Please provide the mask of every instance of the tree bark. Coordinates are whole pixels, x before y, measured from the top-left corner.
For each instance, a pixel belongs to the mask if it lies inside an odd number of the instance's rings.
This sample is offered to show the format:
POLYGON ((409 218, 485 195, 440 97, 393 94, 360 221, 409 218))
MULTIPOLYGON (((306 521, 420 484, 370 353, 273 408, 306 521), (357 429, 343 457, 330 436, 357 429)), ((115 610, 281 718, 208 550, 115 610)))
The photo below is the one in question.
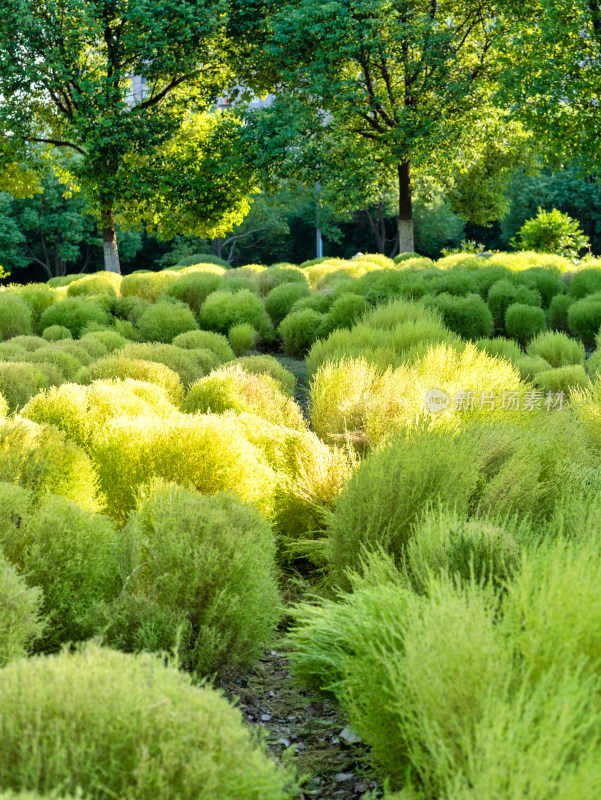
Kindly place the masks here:
POLYGON ((414 252, 413 220, 412 207, 412 190, 411 181, 410 162, 408 161, 398 166, 399 189, 399 211, 398 222, 399 244, 399 253, 414 252))
POLYGON ((105 199, 101 199, 101 217, 105 270, 109 272, 121 273, 114 218, 114 210, 111 202, 105 199))

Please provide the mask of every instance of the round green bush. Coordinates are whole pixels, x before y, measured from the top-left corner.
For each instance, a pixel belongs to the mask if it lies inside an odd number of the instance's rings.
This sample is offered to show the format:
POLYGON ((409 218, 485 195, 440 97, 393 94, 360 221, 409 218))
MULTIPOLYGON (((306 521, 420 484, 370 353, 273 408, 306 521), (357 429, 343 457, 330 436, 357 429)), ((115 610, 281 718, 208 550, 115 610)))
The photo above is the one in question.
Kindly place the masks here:
POLYGON ((491 336, 494 328, 493 318, 488 306, 481 297, 475 294, 464 297, 457 297, 446 293, 437 295, 432 302, 435 308, 439 310, 446 326, 452 331, 468 340, 474 340, 491 336))
POLYGON ((198 363, 194 356, 193 352, 173 345, 154 342, 150 343, 131 343, 125 346, 120 352, 123 358, 142 360, 166 365, 170 369, 179 375, 183 385, 187 386, 203 375, 204 371, 198 367, 198 363))
POLYGON ((105 637, 108 644, 127 651, 172 651, 176 646, 181 666, 198 675, 231 672, 248 667, 269 643, 280 615, 280 606, 276 576, 274 536, 270 526, 256 510, 242 503, 234 496, 223 494, 207 497, 177 486, 157 488, 131 517, 123 534, 133 555, 128 568, 130 576, 125 593, 111 614, 114 618, 105 637))
POLYGON ((40 614, 41 594, 39 589, 30 587, 7 560, 0 550, 0 667, 4 667, 11 660, 25 656, 28 649, 33 640, 40 634, 42 627, 40 614))
POLYGON ((308 296, 296 301, 290 310, 290 313, 307 309, 311 309, 320 313, 326 314, 334 303, 336 296, 332 293, 315 291, 308 296))
POLYGON ((557 294, 552 300, 549 307, 548 318, 548 324, 551 329, 563 331, 568 331, 568 311, 574 300, 570 295, 564 294, 557 294))
POLYGON ((467 583, 473 581, 479 585, 490 584, 501 590, 519 569, 521 553, 520 548, 513 535, 500 526, 485 519, 466 520, 453 512, 437 509, 426 512, 424 517, 415 527, 407 547, 407 571, 414 589, 421 593, 426 593, 431 577, 443 573, 467 583))
POLYGON ((37 331, 39 328, 39 323, 41 315, 45 309, 52 305, 57 299, 56 293, 50 288, 48 284, 40 283, 31 283, 23 286, 18 289, 20 297, 26 301, 30 308, 32 313, 32 322, 33 328, 37 331))
POLYGON ((0 531, 0 548, 26 578, 29 584, 40 588, 43 592, 42 611, 46 619, 44 631, 34 646, 37 651, 55 651, 63 644, 88 638, 98 632, 95 626, 95 610, 98 604, 111 601, 117 596, 121 586, 117 554, 117 534, 113 525, 106 517, 84 511, 77 505, 57 496, 51 496, 43 502, 17 531, 0 531))
POLYGON ((215 292, 206 299, 201 308, 199 316, 199 321, 202 328, 224 334, 234 325, 242 323, 249 323, 265 339, 270 340, 273 335, 273 329, 269 317, 261 300, 258 296, 247 290, 243 290, 234 294, 230 292, 222 291, 215 292))
POLYGON ((76 341, 64 339, 55 342, 51 345, 54 350, 65 352, 75 357, 80 361, 82 366, 86 366, 92 363, 99 349, 96 346, 93 351, 95 355, 91 355, 89 351, 88 340, 85 341, 81 340, 76 341))
POLYGON ((473 294, 479 294, 479 285, 474 273, 467 272, 463 270, 453 270, 455 271, 442 272, 432 277, 429 286, 431 292, 435 294, 449 294, 456 297, 461 297, 473 294))
POLYGON ((50 380, 43 370, 38 368, 37 365, 23 362, 0 362, 0 392, 6 401, 11 412, 15 411, 25 405, 29 399, 39 391, 50 386, 50 380))
POLYGON ((596 334, 601 328, 601 294, 586 297, 571 304, 568 310, 567 315, 568 328, 573 334, 581 339, 585 346, 589 346, 594 343, 596 334))
POLYGON ((576 300, 584 298, 585 296, 601 292, 601 269, 595 268, 590 268, 577 271, 572 277, 570 283, 569 292, 572 298, 576 300))
POLYGON ((528 344, 527 354, 531 356, 538 356, 544 358, 552 368, 556 368, 574 365, 583 365, 585 360, 585 350, 582 343, 560 332, 553 332, 549 331, 538 335, 528 344))
POLYGON ((47 346, 47 341, 41 337, 28 335, 20 335, 11 339, 10 344, 13 345, 17 345, 29 352, 47 346))
POLYGON ((228 336, 232 349, 237 356, 243 356, 252 348, 254 343, 257 338, 257 334, 254 328, 249 323, 241 323, 231 327, 229 331, 228 336))
POLYGON ((80 279, 82 275, 78 274, 71 274, 67 275, 61 276, 56 276, 52 278, 47 281, 47 285, 52 288, 68 286, 72 282, 80 279))
POLYGON ((284 283, 273 288, 265 298, 265 307, 271 319, 275 326, 279 325, 284 318, 290 311, 295 302, 310 295, 310 290, 305 278, 304 284, 300 282, 292 283, 284 283))
POLYGON ((305 428, 301 410, 293 400, 281 390, 278 381, 269 375, 245 372, 240 365, 225 365, 192 385, 183 403, 183 410, 189 413, 195 412, 221 414, 230 410, 239 413, 252 413, 273 423, 293 428, 305 428))
MULTIPOLYGON (((157 301, 162 293, 173 283, 181 277, 178 272, 167 270, 163 270, 159 272, 139 272, 130 274, 124 277, 121 283, 120 289, 122 297, 134 296, 143 300, 153 303, 157 301)), ((135 325, 135 320, 131 320, 135 325)))
POLYGON ((57 341, 63 339, 73 339, 72 334, 68 327, 60 325, 52 325, 45 329, 42 334, 42 337, 48 341, 57 341))
POLYGON ((212 264, 220 266, 225 269, 229 269, 231 265, 224 259, 212 254, 200 253, 198 254, 193 254, 180 258, 177 262, 177 266, 184 267, 193 266, 199 264, 212 264))
POLYGON ((568 365, 548 370, 544 370, 539 372, 534 376, 533 381, 534 385, 540 389, 546 394, 550 392, 554 394, 562 392, 568 397, 572 390, 580 388, 585 388, 590 384, 584 366, 580 365, 568 365))
POLYGON ((40 326, 42 331, 49 327, 57 325, 68 328, 71 332, 74 338, 78 337, 85 326, 92 322, 107 326, 110 320, 110 315, 101 305, 90 299, 68 298, 55 303, 43 312, 40 319, 40 326))
POLYGON ((505 316, 505 328, 507 335, 516 339, 520 344, 524 345, 539 333, 545 330, 546 326, 546 321, 544 311, 540 308, 531 305, 527 305, 519 303, 514 303, 508 307, 505 316))
POLYGON ((222 276, 215 274, 198 272, 200 273, 191 273, 180 277, 167 288, 165 294, 187 304, 196 315, 198 315, 201 305, 211 293, 217 291, 222 283, 222 276))
POLYGON ((177 373, 162 363, 138 359, 128 358, 120 354, 114 354, 98 360, 89 366, 81 369, 77 376, 77 383, 88 384, 96 380, 116 378, 124 379, 131 378, 135 380, 148 382, 156 384, 164 389, 173 403, 179 404, 183 393, 183 386, 177 373))
POLYGON ((303 357, 317 339, 325 319, 324 315, 310 309, 290 313, 280 324, 278 329, 286 354, 295 357, 303 357))
POLYGON ((504 358, 511 362, 515 362, 524 356, 522 349, 515 341, 501 337, 497 337, 492 339, 482 339, 476 342, 477 347, 486 351, 490 356, 504 358))
POLYGON ((555 296, 560 295, 564 295, 567 291, 566 283, 556 274, 552 271, 548 269, 540 267, 534 267, 515 274, 515 280, 538 291, 542 299, 542 304, 546 309, 550 304, 555 296))
POLYGON ((396 439, 388 446, 367 456, 349 482, 328 522, 328 557, 334 581, 345 587, 349 586, 346 570, 359 568, 365 551, 380 549, 392 555, 398 564, 402 564, 414 524, 431 503, 441 501, 456 509, 457 513, 467 515, 469 500, 478 480, 478 458, 469 437, 424 429, 396 439))
POLYGON ((102 347, 102 355, 123 349, 127 343, 127 339, 114 330, 104 330, 102 331, 95 331, 84 335, 79 341, 82 346, 92 355, 92 350, 96 350, 100 353, 100 348, 102 347))
POLYGON ((261 295, 266 296, 275 288, 283 284, 299 283, 300 284, 307 284, 307 280, 301 269, 292 265, 274 265, 255 276, 255 282, 261 295))
POLYGON ((70 297, 88 295, 107 294, 115 297, 120 290, 120 286, 122 281, 122 277, 119 273, 102 271, 88 275, 79 276, 78 280, 72 281, 69 285, 67 291, 67 296, 70 297))
POLYGON ((47 494, 59 495, 77 503, 85 510, 98 511, 97 488, 97 476, 89 458, 80 447, 68 439, 62 431, 19 418, 0 421, 0 451, 3 455, 0 461, 0 481, 18 484, 30 490, 34 496, 39 498, 47 494))
POLYGON ((176 336, 185 332, 198 329, 198 324, 190 308, 178 303, 159 302, 144 311, 138 321, 137 326, 144 339, 155 342, 171 343, 176 336))
POLYGON ((150 655, 133 656, 90 646, 78 652, 14 662, 0 672, 0 737, 3 744, 0 754, 0 788, 8 790, 31 790, 43 793, 59 790, 64 793, 80 791, 92 800, 110 797, 132 800, 257 800, 286 800, 291 776, 276 766, 253 739, 239 712, 212 688, 193 686, 189 677, 150 655))
POLYGON ((221 363, 234 359, 235 355, 226 337, 220 334, 210 331, 191 331, 187 333, 181 334, 172 341, 175 346, 187 349, 208 349, 215 353, 221 363))
POLYGON ((55 348, 50 345, 48 347, 39 349, 27 354, 22 360, 34 364, 50 364, 56 367, 60 372, 63 379, 69 380, 73 379, 82 366, 81 362, 73 355, 69 353, 55 348))
POLYGON ((108 422, 103 429, 97 431, 90 448, 99 477, 108 512, 117 521, 124 522, 131 509, 135 507, 139 488, 156 478, 192 487, 204 494, 213 494, 219 491, 232 491, 244 500, 253 504, 267 516, 272 514, 276 477, 260 450, 249 442, 242 427, 229 415, 176 414, 167 418, 155 415, 132 418, 119 417, 108 422))
POLYGON ((542 299, 538 291, 523 285, 519 285, 511 280, 505 279, 497 282, 492 285, 488 293, 487 303, 493 316, 495 328, 499 331, 503 331, 506 312, 510 305, 514 304, 529 305, 537 307, 541 306, 542 299))
POLYGON ((26 300, 9 290, 9 291, 0 292, 0 340, 6 340, 21 335, 29 335, 32 331, 32 311, 26 300))
POLYGON ((239 364, 244 371, 259 374, 266 374, 278 381, 282 390, 290 397, 294 396, 296 385, 296 378, 293 373, 283 367, 281 363, 275 357, 267 355, 254 355, 252 356, 245 356, 235 359, 231 364, 239 364))
POLYGON ((344 294, 333 303, 327 314, 320 331, 320 336, 326 336, 332 331, 339 328, 351 328, 363 315, 368 310, 369 305, 365 298, 354 294, 344 294))

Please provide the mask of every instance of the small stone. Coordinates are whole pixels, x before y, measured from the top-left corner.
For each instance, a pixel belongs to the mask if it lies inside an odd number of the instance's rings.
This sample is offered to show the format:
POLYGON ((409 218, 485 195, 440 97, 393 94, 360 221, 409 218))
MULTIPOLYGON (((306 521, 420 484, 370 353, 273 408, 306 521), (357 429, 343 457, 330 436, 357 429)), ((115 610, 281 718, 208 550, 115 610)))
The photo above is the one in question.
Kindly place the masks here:
POLYGON ((274 697, 275 696, 275 692, 272 690, 270 690, 268 694, 270 697, 274 697))
POLYGON ((353 778, 355 776, 351 773, 339 773, 335 775, 334 780, 339 783, 347 781, 353 778))
POLYGON ((344 740, 348 744, 353 744, 362 741, 360 736, 349 726, 347 726, 339 733, 339 737, 344 740))
POLYGON ((288 747, 290 746, 290 742, 288 739, 284 738, 282 739, 280 739, 278 743, 282 745, 287 748, 288 747))
POLYGON ((334 744, 338 744, 340 743, 340 739, 336 736, 333 736, 331 739, 331 743, 334 744))
POLYGON ((271 719, 271 715, 269 714, 262 714, 261 716, 261 720, 264 722, 269 722, 271 719))
POLYGON ((356 793, 363 793, 367 791, 369 787, 367 783, 363 781, 360 781, 356 783, 354 788, 356 793))

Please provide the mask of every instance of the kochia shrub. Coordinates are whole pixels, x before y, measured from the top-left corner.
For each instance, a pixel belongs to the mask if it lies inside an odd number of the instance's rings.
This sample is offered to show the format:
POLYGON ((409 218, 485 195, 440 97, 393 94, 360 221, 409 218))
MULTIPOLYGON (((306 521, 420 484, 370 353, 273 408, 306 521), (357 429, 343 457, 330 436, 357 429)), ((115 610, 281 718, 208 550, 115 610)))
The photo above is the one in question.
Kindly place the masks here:
POLYGON ((534 307, 540 307, 542 300, 540 294, 537 290, 516 283, 510 280, 504 279, 493 284, 488 293, 488 305, 493 316, 495 327, 498 331, 504 331, 505 316, 508 308, 513 304, 517 303, 521 305, 530 305, 534 307))
POLYGON ((119 273, 102 271, 88 275, 82 276, 70 283, 67 290, 67 296, 72 297, 84 295, 89 295, 106 294, 114 296, 118 295, 123 278, 119 273))
POLYGON ((162 293, 171 285, 175 282, 180 279, 179 273, 166 270, 158 272, 133 273, 124 277, 121 283, 120 289, 122 297, 134 296, 150 302, 156 302, 162 293))
POLYGON ((328 525, 328 556, 334 581, 344 586, 349 585, 345 570, 359 568, 363 549, 381 549, 393 556, 397 563, 402 563, 411 534, 412 526, 431 503, 441 501, 456 508, 457 513, 467 513, 470 496, 475 489, 478 477, 478 461, 468 437, 425 429, 422 430, 397 438, 388 446, 364 459, 339 501, 328 525))
POLYGON ((120 354, 125 358, 142 360, 165 365, 178 374, 184 386, 189 385, 204 373, 192 352, 170 344, 164 344, 156 342, 130 343, 123 348, 120 354))
POLYGON ((164 364, 152 361, 128 358, 120 354, 115 354, 101 359, 79 371, 76 382, 83 384, 88 384, 98 379, 129 378, 140 381, 155 383, 166 391, 171 401, 176 404, 180 402, 183 392, 183 387, 178 374, 164 364))
POLYGON ((50 380, 46 374, 34 364, 22 362, 0 362, 0 392, 8 404, 9 410, 14 411, 20 408, 34 395, 42 389, 50 387, 50 380))
POLYGON ((335 301, 329 310, 321 327, 320 335, 323 336, 338 328, 351 328, 369 308, 367 301, 363 297, 352 294, 344 294, 335 301))
POLYGON ((568 331, 568 315, 569 309, 574 301, 570 295, 564 294, 557 294, 552 300, 549 307, 548 316, 548 324, 551 329, 555 330, 564 331, 568 331))
POLYGON ((323 315, 310 309, 290 313, 280 324, 278 329, 286 355, 300 357, 304 356, 319 335, 321 327, 325 319, 323 315))
POLYGON ((199 320, 201 327, 211 331, 226 334, 233 325, 244 323, 249 323, 265 339, 270 339, 274 336, 271 322, 262 301, 258 296, 247 290, 243 290, 236 293, 221 291, 214 292, 205 301, 200 309, 199 320))
POLYGON ((122 417, 112 420, 94 438, 91 450, 111 517, 124 523, 129 512, 135 506, 138 489, 156 477, 168 481, 191 486, 203 494, 213 494, 222 490, 234 492, 244 500, 254 504, 267 515, 272 513, 275 476, 258 449, 251 444, 235 421, 218 415, 189 415, 180 414, 167 419, 156 416, 130 418, 122 417))
POLYGON ((583 269, 578 271, 571 277, 569 289, 569 293, 572 298, 576 300, 581 299, 588 295, 595 294, 601 292, 601 270, 598 268, 583 269))
POLYGON ((49 341, 57 341, 63 339, 73 339, 72 334, 68 327, 60 325, 52 325, 45 329, 42 334, 43 338, 49 341))
POLYGON ((42 629, 40 610, 41 596, 40 590, 27 584, 24 579, 6 559, 0 549, 0 668, 5 666, 11 660, 25 656, 32 641, 38 636, 42 629))
POLYGON ((265 299, 265 308, 275 326, 279 325, 282 320, 289 314, 294 303, 299 300, 310 295, 310 291, 305 279, 305 282, 285 283, 277 286, 271 290, 265 299))
POLYGON ((55 303, 43 312, 40 319, 40 327, 43 332, 46 328, 58 325, 68 328, 74 338, 78 337, 85 326, 92 322, 102 325, 108 325, 110 318, 108 312, 96 301, 77 298, 68 298, 55 303))
POLYGON ((30 283, 18 288, 18 295, 29 305, 32 315, 32 325, 34 330, 38 331, 40 318, 43 311, 54 303, 57 299, 57 294, 52 290, 48 284, 42 283, 30 283))
POLYGON ((202 378, 191 387, 183 403, 182 409, 189 413, 199 412, 220 414, 230 410, 239 413, 252 413, 273 423, 295 428, 304 428, 304 421, 300 409, 292 399, 281 390, 276 379, 269 375, 246 372, 239 364, 231 366, 227 365, 202 378))
POLYGON ((235 358, 235 355, 226 337, 220 334, 210 331, 192 331, 178 335, 173 341, 173 345, 181 348, 194 350, 197 349, 208 349, 215 353, 220 364, 235 358))
POLYGON ((126 590, 113 612, 106 638, 107 643, 127 651, 177 651, 182 666, 200 676, 246 668, 256 659, 272 637, 280 614, 275 561, 275 542, 271 527, 256 510, 242 503, 233 495, 221 494, 207 497, 177 486, 164 486, 154 490, 131 517, 123 534, 132 553, 126 590))
POLYGON ((589 380, 583 365, 571 365, 569 366, 559 367, 537 373, 533 381, 534 385, 543 391, 545 395, 550 392, 554 394, 562 392, 567 396, 575 389, 580 388, 585 388, 589 384, 589 380))
POLYGON ((171 343, 176 336, 185 332, 198 329, 198 324, 190 308, 178 303, 159 302, 146 309, 139 319, 137 326, 144 339, 155 342, 171 343))
POLYGON ((567 314, 567 321, 569 330, 575 335, 579 337, 586 346, 590 346, 594 343, 596 335, 601 328, 601 294, 597 294, 576 301, 570 305, 567 314))
POLYGON ((530 341, 533 337, 545 330, 546 326, 546 321, 544 311, 540 308, 530 305, 515 303, 508 307, 505 316, 505 328, 507 335, 514 338, 523 345, 530 341))
POLYGON ((78 652, 14 662, 0 672, 0 735, 3 745, 0 755, 0 785, 5 789, 71 792, 82 790, 84 797, 99 798, 106 795, 137 800, 155 800, 158 794, 165 800, 286 800, 291 776, 279 768, 252 739, 249 731, 242 723, 240 713, 212 688, 192 686, 190 677, 150 655, 133 656, 91 646, 78 652))
POLYGON ((23 360, 36 365, 50 364, 54 366, 59 370, 63 380, 72 380, 81 368, 81 361, 73 355, 67 352, 51 346, 40 348, 26 355, 23 360))
POLYGON ((298 283, 307 285, 307 280, 301 269, 292 265, 275 265, 256 275, 255 282, 262 296, 268 295, 272 289, 283 284, 287 284, 298 283))
POLYGON ((119 592, 120 582, 117 554, 117 535, 113 525, 106 517, 84 511, 78 505, 56 496, 51 496, 35 511, 17 531, 0 531, 0 547, 26 578, 29 584, 42 590, 42 609, 46 622, 43 633, 35 645, 37 651, 53 651, 65 643, 84 639, 96 633, 93 612, 97 604, 113 600, 119 592))
POLYGON ((476 342, 477 347, 484 350, 492 357, 504 358, 509 361, 514 363, 520 359, 523 358, 524 354, 521 348, 515 341, 501 337, 496 337, 492 339, 482 339, 476 342))
POLYGON ((10 291, 0 292, 0 340, 6 340, 19 335, 29 335, 32 331, 32 312, 30 307, 24 299, 9 290, 10 291))
POLYGON ((493 317, 486 303, 477 295, 471 295, 464 297, 456 297, 450 294, 444 293, 438 295, 432 302, 440 312, 447 327, 464 338, 473 340, 491 336, 494 328, 493 317))
POLYGON ((538 356, 544 358, 552 368, 557 368, 575 365, 583 365, 585 360, 585 351, 582 343, 569 337, 565 334, 560 332, 547 332, 539 335, 530 342, 527 349, 527 354, 531 356, 538 356))
POLYGON ((68 440, 63 432, 19 418, 0 421, 0 451, 3 455, 0 461, 0 481, 20 484, 38 497, 48 494, 56 494, 78 503, 84 509, 97 511, 97 478, 89 458, 75 443, 68 440))
POLYGON ((258 337, 254 328, 249 323, 242 323, 232 326, 229 331, 228 336, 231 345, 234 352, 237 356, 243 356, 250 350, 258 337))
POLYGON ((254 355, 250 356, 245 356, 235 359, 231 364, 238 364, 244 371, 253 373, 270 375, 273 378, 280 384, 280 388, 289 396, 294 396, 296 384, 296 379, 293 373, 283 367, 281 363, 274 356, 264 355, 254 355))
POLYGON ((187 304, 197 316, 204 301, 212 292, 217 291, 222 283, 221 275, 204 272, 198 272, 181 276, 166 289, 165 294, 187 304))

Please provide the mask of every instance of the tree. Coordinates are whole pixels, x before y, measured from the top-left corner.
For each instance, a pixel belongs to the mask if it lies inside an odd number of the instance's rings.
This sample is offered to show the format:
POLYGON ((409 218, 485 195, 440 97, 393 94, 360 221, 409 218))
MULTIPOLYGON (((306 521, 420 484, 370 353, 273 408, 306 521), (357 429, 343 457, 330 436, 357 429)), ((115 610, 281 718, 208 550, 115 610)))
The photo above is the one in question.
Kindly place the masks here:
POLYGON ((282 88, 304 104, 326 111, 325 125, 363 143, 372 159, 378 161, 386 181, 393 169, 398 183, 398 223, 400 251, 413 251, 412 170, 428 165, 444 156, 449 161, 464 158, 470 139, 463 131, 490 110, 489 97, 497 76, 497 46, 505 30, 495 2, 487 0, 339 0, 292 0, 281 5, 273 0, 267 53, 278 67, 282 88))
POLYGON ((227 15, 226 0, 38 0, 4 0, 0 22, 0 131, 4 131, 0 151, 6 159, 15 160, 15 151, 37 142, 65 149, 71 152, 70 169, 94 203, 101 223, 106 270, 120 271, 115 224, 115 209, 137 199, 153 175, 125 175, 137 155, 151 153, 169 140, 178 131, 188 108, 208 108, 229 76, 220 52, 227 15))
POLYGON ((551 162, 563 164, 577 157, 584 169, 594 170, 599 168, 599 139, 601 132, 601 0, 527 0, 513 9, 514 25, 511 34, 511 46, 506 54, 503 69, 503 82, 508 102, 512 102, 516 115, 522 118, 548 145, 547 154, 551 162))

